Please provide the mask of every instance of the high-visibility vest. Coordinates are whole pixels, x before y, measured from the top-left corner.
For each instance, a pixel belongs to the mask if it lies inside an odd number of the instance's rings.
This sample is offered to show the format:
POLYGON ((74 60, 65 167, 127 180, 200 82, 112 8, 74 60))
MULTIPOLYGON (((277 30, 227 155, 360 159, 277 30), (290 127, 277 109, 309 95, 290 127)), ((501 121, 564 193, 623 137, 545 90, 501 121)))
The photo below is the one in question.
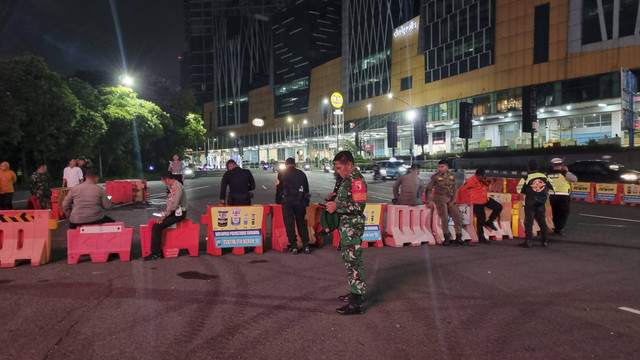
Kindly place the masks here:
POLYGON ((552 195, 569 195, 571 187, 569 182, 565 177, 567 172, 564 170, 558 169, 554 169, 549 171, 547 175, 552 185, 554 190, 549 192, 552 195))

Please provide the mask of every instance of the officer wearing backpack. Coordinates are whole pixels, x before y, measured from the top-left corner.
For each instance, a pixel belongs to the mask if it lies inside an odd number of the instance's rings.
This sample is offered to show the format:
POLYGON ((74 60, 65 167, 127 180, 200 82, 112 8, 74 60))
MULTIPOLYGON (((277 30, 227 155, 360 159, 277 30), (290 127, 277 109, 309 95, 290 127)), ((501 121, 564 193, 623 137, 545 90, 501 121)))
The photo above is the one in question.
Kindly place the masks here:
POLYGON ((525 214, 524 224, 525 232, 525 241, 519 245, 528 248, 532 248, 532 231, 534 218, 540 228, 540 234, 542 246, 547 248, 549 245, 547 239, 547 228, 545 216, 545 208, 549 192, 554 189, 549 178, 545 174, 538 172, 538 167, 535 160, 531 160, 528 165, 528 175, 520 180, 517 186, 517 192, 525 194, 525 202, 524 206, 525 214))
POLYGON ((296 168, 295 158, 289 158, 285 160, 286 169, 278 174, 276 182, 276 203, 282 205, 283 218, 290 247, 289 250, 292 255, 298 255, 296 230, 295 226, 297 225, 298 232, 302 239, 303 245, 302 251, 306 254, 310 254, 308 229, 305 221, 306 209, 309 204, 310 195, 308 181, 304 172, 296 168))

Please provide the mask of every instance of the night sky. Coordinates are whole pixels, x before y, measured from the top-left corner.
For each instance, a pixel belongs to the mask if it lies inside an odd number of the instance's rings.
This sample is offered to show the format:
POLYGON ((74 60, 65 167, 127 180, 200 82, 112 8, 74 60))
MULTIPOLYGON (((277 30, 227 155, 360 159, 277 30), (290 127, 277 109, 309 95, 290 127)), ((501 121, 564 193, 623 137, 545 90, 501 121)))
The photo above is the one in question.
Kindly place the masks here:
MULTIPOLYGON (((0 0, 0 59, 29 52, 43 57, 51 69, 63 75, 71 75, 77 70, 101 70, 114 75, 114 79, 124 71, 123 62, 109 0, 0 0)), ((130 73, 146 71, 156 76, 170 80, 174 85, 178 86, 180 76, 178 58, 185 50, 183 4, 182 0, 113 0, 118 14, 127 67, 130 73)))

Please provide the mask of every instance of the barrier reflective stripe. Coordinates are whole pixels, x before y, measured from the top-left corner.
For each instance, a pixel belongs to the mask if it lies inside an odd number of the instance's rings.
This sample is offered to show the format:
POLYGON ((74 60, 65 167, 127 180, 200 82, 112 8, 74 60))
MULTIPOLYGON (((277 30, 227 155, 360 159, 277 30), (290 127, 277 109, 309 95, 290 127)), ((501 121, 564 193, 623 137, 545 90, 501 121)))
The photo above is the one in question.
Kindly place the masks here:
POLYGON ((5 214, 0 214, 0 222, 31 222, 35 221, 33 216, 23 212, 18 214, 14 216, 12 216, 5 214))
MULTIPOLYGON (((181 249, 186 249, 191 257, 198 256, 199 246, 199 234, 200 228, 199 224, 192 223, 190 219, 185 219, 163 230, 162 234, 161 247, 165 258, 177 257, 181 249)), ((142 256, 145 257, 151 254, 151 243, 152 227, 157 219, 149 219, 147 225, 140 225, 140 232, 142 256)))
POLYGON ((124 223, 108 223, 99 225, 86 225, 73 229, 67 230, 67 246, 68 264, 76 264, 82 255, 89 255, 92 263, 102 263, 107 261, 110 254, 116 252, 119 256, 121 261, 129 261, 130 257, 134 227, 125 227, 124 223))

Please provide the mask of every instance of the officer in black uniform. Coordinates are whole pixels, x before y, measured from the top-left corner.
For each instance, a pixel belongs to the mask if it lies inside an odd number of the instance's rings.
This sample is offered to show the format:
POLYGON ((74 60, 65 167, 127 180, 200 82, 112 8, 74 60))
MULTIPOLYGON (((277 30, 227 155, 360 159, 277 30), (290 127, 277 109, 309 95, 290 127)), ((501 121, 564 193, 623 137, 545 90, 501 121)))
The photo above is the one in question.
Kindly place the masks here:
POLYGON ((255 189, 255 181, 250 170, 240 168, 234 160, 228 160, 226 166, 228 171, 222 176, 220 195, 220 204, 225 205, 251 205, 251 199, 254 195, 250 192, 255 189), (228 201, 225 202, 227 189, 227 185, 229 188, 229 192, 228 201))
POLYGON ((547 228, 545 216, 545 209, 549 191, 553 191, 553 187, 549 178, 544 174, 539 172, 537 164, 535 160, 531 160, 528 165, 528 175, 521 179, 517 186, 517 192, 525 194, 524 208, 525 214, 524 224, 525 232, 525 241, 519 245, 528 248, 532 248, 532 231, 534 219, 538 224, 540 228, 540 234, 542 246, 547 247, 549 246, 547 238, 547 228))
POLYGON ((290 253, 294 255, 298 254, 296 230, 296 224, 303 243, 303 253, 310 254, 308 229, 305 221, 306 209, 309 204, 309 189, 308 180, 304 172, 296 168, 295 158, 289 158, 285 160, 286 169, 278 173, 276 184, 276 204, 282 204, 283 217, 290 248, 289 249, 290 253))

